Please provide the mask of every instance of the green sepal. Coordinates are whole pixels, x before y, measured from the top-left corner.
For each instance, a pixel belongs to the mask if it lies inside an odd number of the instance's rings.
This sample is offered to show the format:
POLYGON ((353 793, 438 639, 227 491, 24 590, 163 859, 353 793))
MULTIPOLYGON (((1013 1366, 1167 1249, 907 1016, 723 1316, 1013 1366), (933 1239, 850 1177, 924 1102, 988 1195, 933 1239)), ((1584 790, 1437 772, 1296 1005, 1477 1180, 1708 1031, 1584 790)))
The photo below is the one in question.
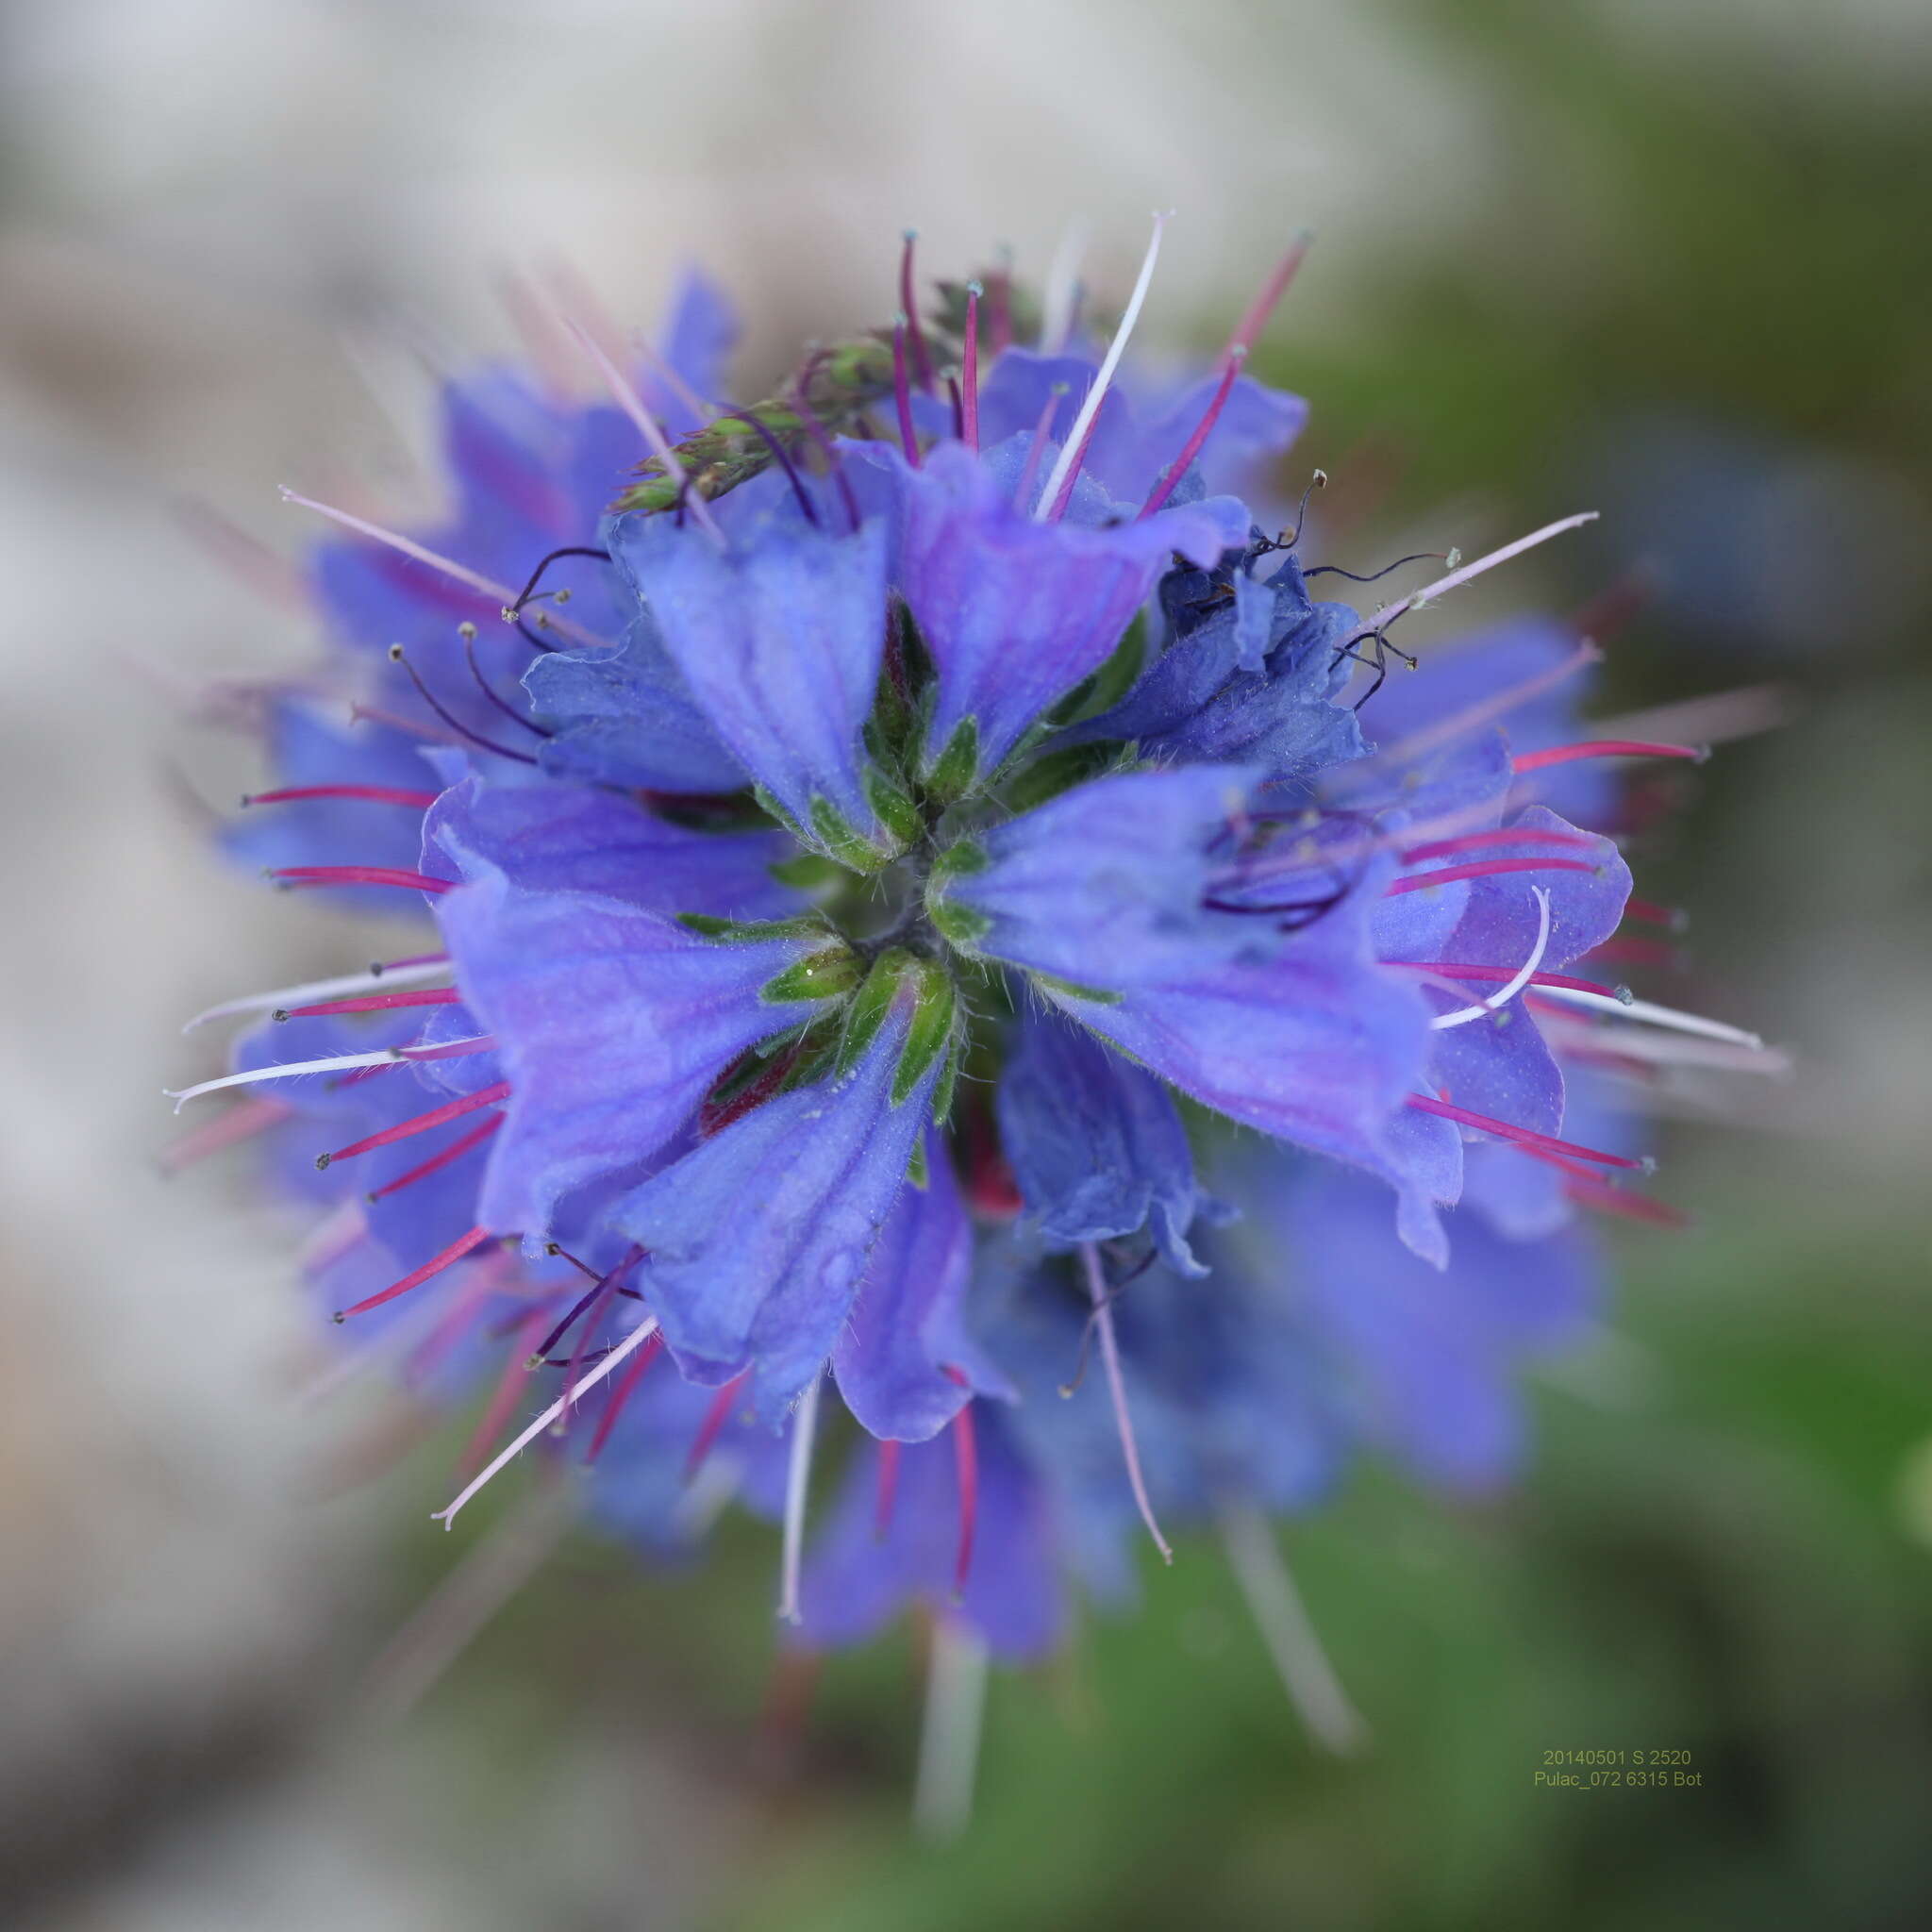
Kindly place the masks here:
POLYGON ((1029 974, 1033 982, 1045 991, 1098 1005, 1118 1005, 1124 996, 1120 991, 1091 987, 1042 972, 1034 971, 1029 974))
POLYGON ((842 1074, 856 1065, 877 1033, 894 999, 904 972, 915 963, 912 956, 902 948, 891 948, 880 955, 847 1007, 838 1058, 838 1072, 842 1074))
POLYGON ((976 950, 978 941, 991 930, 992 921, 985 913, 932 891, 926 899, 926 913, 933 926, 949 943, 962 952, 971 954, 976 950))
POLYGON ((842 997, 858 987, 862 975, 862 963, 850 947, 841 943, 799 959, 764 983, 759 991, 760 1000, 771 1004, 842 997))
POLYGON ((767 788, 760 784, 753 787, 753 795, 758 807, 780 824, 802 840, 806 835, 798 821, 776 798, 767 788))
POLYGON ((948 845, 938 857, 933 865, 931 878, 935 881, 982 873, 991 863, 984 846, 972 838, 962 838, 948 845))
POLYGON ((949 1121, 964 1056, 966 1041, 962 1038, 954 1040, 934 1091, 932 1116, 935 1124, 943 1128, 949 1121))
POLYGON ((771 876, 779 883, 808 891, 817 891, 842 884, 850 874, 833 859, 815 852, 802 852, 789 858, 774 862, 767 869, 771 876))
POLYGON ((1095 775, 1113 762, 1116 747, 1105 744, 1077 744, 1048 752, 1021 770, 1005 789, 1004 797, 1010 809, 1017 814, 1030 810, 1095 775))
POLYGON ((930 1177, 924 1135, 921 1134, 915 1139, 908 1165, 907 1178, 910 1185, 922 1191, 925 1191, 929 1185, 930 1177))
POLYGON ((925 826, 912 798, 874 765, 865 772, 864 786, 867 797, 880 824, 898 841, 901 850, 919 839, 925 826))
POLYGON ((853 827, 828 800, 816 796, 811 803, 811 832, 800 835, 849 871, 866 874, 875 873, 891 862, 896 852, 876 847, 853 827))
POLYGON ((1054 708, 1051 715, 1055 724, 1063 726, 1083 717, 1102 714, 1121 700, 1140 676, 1146 652, 1146 626, 1143 614, 1138 612, 1107 659, 1054 708))
POLYGON ((924 781, 926 791, 941 805, 951 805, 972 790, 979 774, 979 740, 976 720, 970 717, 961 721, 936 758, 930 763, 924 781))
POLYGON ((892 1086, 892 1104, 901 1106, 911 1094, 935 1062, 952 1044, 957 1008, 956 991, 950 974, 933 961, 921 961, 916 963, 920 980, 916 1004, 892 1086))
POLYGON ((824 938, 831 930, 818 913, 807 913, 781 920, 741 922, 724 917, 692 912, 675 914, 676 923, 702 937, 724 943, 752 943, 777 940, 824 938))

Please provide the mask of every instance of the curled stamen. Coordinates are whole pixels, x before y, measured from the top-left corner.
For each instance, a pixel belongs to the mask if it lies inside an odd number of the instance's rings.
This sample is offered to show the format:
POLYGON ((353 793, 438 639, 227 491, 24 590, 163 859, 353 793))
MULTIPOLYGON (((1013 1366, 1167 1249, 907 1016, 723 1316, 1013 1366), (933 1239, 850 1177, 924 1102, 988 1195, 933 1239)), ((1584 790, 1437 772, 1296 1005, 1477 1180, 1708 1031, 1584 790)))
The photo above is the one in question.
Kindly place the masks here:
POLYGON ((484 676, 475 656, 476 625, 466 621, 458 627, 468 668, 478 690, 488 702, 512 723, 534 735, 546 740, 554 737, 554 733, 526 716, 500 695, 484 676))
POLYGON ((1173 1552, 1157 1521, 1145 1485, 1133 1431, 1106 1279, 1098 1249, 1093 1242, 1081 1243, 1082 1264, 1094 1319, 1130 1491, 1141 1519, 1164 1562, 1173 1563, 1173 1552))
POLYGON ((1537 937, 1525 962, 1499 991, 1488 999, 1431 1019, 1429 1023, 1431 1030, 1449 1030, 1485 1017, 1507 1004, 1534 980, 1548 944, 1551 923, 1549 891, 1541 888, 1532 888, 1531 891, 1538 904, 1539 926, 1537 937))
POLYGON ((1062 489, 1075 476, 1096 417, 1136 325, 1151 282, 1168 213, 1155 215, 1152 237, 1126 308, 1096 375, 1060 453, 1055 471, 1050 475, 1034 515, 1037 521, 1050 520, 1060 513, 1062 489))
POLYGON ((1688 746, 1634 740, 1606 740, 1541 749, 1514 757, 1511 768, 1519 775, 1579 760, 1618 757, 1678 758, 1700 764, 1709 759, 1709 746, 1688 746))
POLYGON ((477 1247, 492 1239, 491 1231, 483 1226, 475 1226, 430 1259, 391 1285, 337 1313, 333 1319, 339 1323, 393 1300, 454 1265, 477 1247))
POLYGON ((434 804, 437 794, 428 791, 387 787, 345 784, 291 787, 242 796, 239 803, 242 808, 270 804, 316 800, 344 800, 369 802, 425 810, 434 804))
POLYGON ((432 1129, 473 1111, 501 1103, 511 1093, 510 1082, 499 1081, 386 1128, 338 1150, 316 1157, 315 1166, 322 1171, 334 1163, 432 1129))
POLYGON ((657 1332, 657 1319, 647 1318, 594 1367, 575 1389, 569 1389, 519 1435, 517 1439, 471 1481, 444 1509, 432 1514, 432 1520, 441 1521, 449 1529, 457 1513, 529 1443, 543 1434, 566 1410, 573 1402, 579 1401, 589 1391, 618 1368, 657 1332))
POLYGON ((439 719, 462 738, 495 756, 534 767, 538 761, 526 754, 511 749, 486 738, 459 721, 437 699, 412 663, 408 661, 403 644, 396 642, 390 646, 388 656, 391 661, 403 667, 416 690, 439 719))
POLYGON ((824 1376, 823 1369, 815 1373, 794 1411, 792 1439, 787 1474, 782 1532, 781 1580, 777 1615, 783 1621, 795 1626, 801 1622, 800 1594, 805 1521, 819 1401, 824 1376))

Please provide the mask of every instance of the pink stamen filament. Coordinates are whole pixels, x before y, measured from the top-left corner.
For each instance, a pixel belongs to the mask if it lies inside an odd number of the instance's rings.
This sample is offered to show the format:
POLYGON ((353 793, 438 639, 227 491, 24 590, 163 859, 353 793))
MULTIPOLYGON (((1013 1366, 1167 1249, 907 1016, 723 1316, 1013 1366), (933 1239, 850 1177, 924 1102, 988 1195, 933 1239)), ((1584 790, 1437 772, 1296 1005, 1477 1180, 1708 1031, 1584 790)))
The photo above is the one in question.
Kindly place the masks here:
POLYGON ((376 803, 425 810, 434 804, 437 794, 428 791, 375 786, 344 784, 292 787, 242 796, 241 804, 244 808, 276 803, 316 800, 348 800, 376 803))
POLYGON ((1139 521, 1152 516, 1162 508, 1205 444, 1223 411, 1248 351, 1243 347, 1232 348, 1220 382, 1210 403, 1176 458, 1163 473, 1139 513, 1139 521))
POLYGON ((974 1555, 976 1523, 978 1486, 976 1445, 971 1398, 955 1415, 952 1424, 959 1514, 953 1590, 956 1602, 963 1595, 974 1555))
POLYGON ((1493 845, 1547 843, 1568 848, 1595 849, 1602 841, 1587 834, 1518 825, 1480 831, 1409 846, 1398 852, 1403 864, 1415 864, 1465 852, 1482 850, 1493 845))
POLYGON ((296 1110, 291 1104, 269 1096, 255 1096, 241 1102, 214 1120, 182 1137, 158 1158, 162 1173, 173 1174, 264 1131, 293 1115, 296 1110))
POLYGON ((1463 1108, 1427 1095, 1410 1093, 1405 1101, 1408 1107, 1496 1135, 1529 1153, 1555 1153, 1595 1163, 1641 1172, 1648 1171, 1648 1163, 1567 1141, 1463 1108))
POLYGON ((934 394, 933 371, 920 322, 916 298, 914 263, 916 230, 905 231, 899 275, 900 306, 906 317, 912 363, 922 391, 928 395, 934 394))
POLYGON ((1385 896, 1394 896, 1430 887, 1487 876, 1527 872, 1562 871, 1589 874, 1597 874, 1599 867, 1584 861, 1536 858, 1488 860, 1443 868, 1432 873, 1408 875, 1395 880, 1386 889, 1385 896))
POLYGON ((1225 353, 1231 359, 1238 352, 1244 355, 1251 349, 1293 279, 1307 253, 1313 239, 1312 231, 1304 230, 1296 236, 1268 281, 1257 293, 1232 334, 1225 353))
POLYGON ((1571 1199, 1584 1206, 1642 1224, 1674 1231, 1690 1226, 1689 1217, 1677 1209, 1644 1196, 1626 1193, 1592 1175, 1572 1175, 1563 1191, 1571 1199))
POLYGON ((679 485, 679 505, 688 506, 694 521, 721 549, 726 545, 725 536, 701 492, 691 486, 688 472, 669 441, 661 425, 644 406, 633 385, 591 334, 572 317, 565 317, 566 324, 602 376, 615 400, 637 426, 668 479, 679 485))
POLYGON ((1065 477, 1043 521, 1056 524, 1062 518, 1069 505, 1088 450, 1097 427, 1098 414, 1096 410, 1081 435, 1071 465, 1061 464, 1065 471, 1065 477))
POLYGON ((351 866, 307 866, 271 870, 269 875, 293 888, 334 885, 365 885, 393 887, 439 894, 452 890, 456 882, 433 878, 419 872, 391 868, 351 866))
POLYGON ((597 1363, 574 1391, 568 1391, 532 1423, 475 1477, 458 1495, 443 1510, 434 1513, 433 1520, 442 1521, 446 1528, 452 1525, 455 1516, 495 1474, 562 1416, 569 1406, 619 1368, 658 1330, 655 1318, 648 1318, 597 1363))
POLYGON ((533 1341, 547 1319, 547 1308, 540 1305, 521 1321, 514 1342, 481 1418, 458 1463, 457 1474, 465 1477, 475 1474, 490 1447, 501 1432, 527 1383, 526 1360, 533 1341))
POLYGON ((903 451, 909 466, 915 469, 922 467, 910 406, 910 393, 907 364, 907 322, 902 314, 895 322, 893 336, 893 380, 896 412, 903 451))
POLYGON ((504 1125, 506 1116, 496 1114, 401 1175, 366 1194, 366 1201, 373 1203, 415 1183, 448 1166, 485 1141, 504 1125))
POLYGON ((1173 1563, 1173 1552, 1155 1517, 1142 1473, 1131 1422, 1108 1291, 1097 1245, 1089 1241, 1081 1246, 1082 1262, 1128 1481, 1138 1511, 1164 1562, 1173 1563))
POLYGON ((687 1457, 683 1477, 688 1484, 695 1477, 708 1457, 732 1410, 733 1406, 750 1373, 747 1369, 719 1389, 704 1417, 687 1457))
POLYGON ((403 991, 335 1000, 300 1007, 275 1009, 271 1017, 277 1022, 285 1022, 293 1018, 325 1016, 400 1008, 445 1006, 460 1003, 461 994, 454 988, 403 991))
POLYGON ((979 450, 978 394, 978 318, 981 286, 977 281, 969 284, 960 380, 961 441, 975 453, 979 450))
POLYGON ((661 1333, 656 1335, 635 1357, 615 1387, 591 1439, 585 1458, 587 1464, 594 1464, 600 1456, 619 1418, 647 1369, 662 1351, 664 1343, 661 1333))
POLYGON ((339 1312, 335 1318, 339 1323, 394 1299, 454 1265, 475 1248, 493 1239, 489 1229, 476 1225, 421 1266, 387 1288, 339 1312))
POLYGON ((339 1161, 419 1134, 476 1110, 501 1103, 511 1093, 510 1082, 500 1081, 429 1110, 317 1158, 319 1170, 339 1161))
POLYGON ((1060 391, 1057 385, 1049 395, 1036 425, 1016 488, 1012 506, 1017 512, 1024 515, 1031 502, 1033 487, 1048 438, 1052 421, 1060 401, 1060 391))
POLYGON ((184 1034, 216 1019, 243 1013, 271 1010, 301 1001, 348 993, 383 984, 406 984, 411 979, 436 976, 447 967, 447 955, 436 954, 373 965, 365 972, 265 991, 217 1004, 193 1016, 183 1027, 184 1034))
POLYGON ((1633 897, 1625 901, 1624 917, 1641 923, 1663 926, 1674 932, 1681 932, 1688 923, 1685 913, 1680 908, 1674 908, 1643 899, 1633 897))
POLYGON ((874 1531, 875 1540, 883 1541, 889 1533, 897 1494, 902 1451, 902 1443, 889 1439, 878 1441, 874 1531))
POLYGON ((1705 762, 1709 755, 1707 747, 1680 745, 1637 740, 1602 740, 1552 747, 1519 755, 1512 759, 1513 771, 1519 775, 1576 761, 1604 758, 1654 758, 1686 759, 1697 763, 1705 762))

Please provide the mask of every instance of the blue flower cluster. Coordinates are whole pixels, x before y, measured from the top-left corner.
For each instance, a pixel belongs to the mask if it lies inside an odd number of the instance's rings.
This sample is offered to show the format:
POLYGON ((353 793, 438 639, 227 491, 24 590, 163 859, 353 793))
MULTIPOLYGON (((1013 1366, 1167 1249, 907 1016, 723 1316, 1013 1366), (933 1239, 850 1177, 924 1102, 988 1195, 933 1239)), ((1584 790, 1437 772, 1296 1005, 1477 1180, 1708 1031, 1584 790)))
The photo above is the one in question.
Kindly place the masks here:
POLYGON ((326 665, 265 708, 274 780, 226 836, 230 851, 284 884, 422 912, 425 937, 410 958, 216 1009, 266 1014, 215 1086, 247 1091, 200 1144, 257 1135, 285 1193, 330 1212, 308 1261, 318 1303, 415 1385, 449 1398, 493 1387, 463 1502, 519 1452, 580 1464, 590 1513, 652 1552, 682 1551, 726 1500, 784 1522, 782 1608, 803 1646, 856 1641, 916 1603, 982 1654, 1037 1658, 1063 1638, 1073 1588, 1118 1598, 1140 1534, 1303 1508, 1365 1447, 1461 1491, 1504 1480, 1521 1453, 1516 1365, 1585 1331, 1601 1290, 1581 1207, 1661 1215, 1620 1182, 1641 1163, 1598 1069, 1641 1070, 1692 1023, 1595 977, 1632 906, 1605 758, 1681 749, 1582 738, 1575 711, 1593 653, 1561 625, 1527 619, 1440 643, 1383 687, 1395 616, 1320 600, 1293 530, 1268 536, 1255 509, 1306 411, 1241 373, 1258 311, 1200 380, 1159 382, 1078 338, 1024 347, 1019 291, 944 288, 932 314, 814 357, 772 402, 721 406, 734 325, 716 292, 691 281, 656 351, 591 345, 616 401, 592 408, 510 371, 449 385, 442 407, 453 512, 418 539, 357 523, 312 557, 326 665), (813 1502, 813 1451, 840 1486, 813 1502))

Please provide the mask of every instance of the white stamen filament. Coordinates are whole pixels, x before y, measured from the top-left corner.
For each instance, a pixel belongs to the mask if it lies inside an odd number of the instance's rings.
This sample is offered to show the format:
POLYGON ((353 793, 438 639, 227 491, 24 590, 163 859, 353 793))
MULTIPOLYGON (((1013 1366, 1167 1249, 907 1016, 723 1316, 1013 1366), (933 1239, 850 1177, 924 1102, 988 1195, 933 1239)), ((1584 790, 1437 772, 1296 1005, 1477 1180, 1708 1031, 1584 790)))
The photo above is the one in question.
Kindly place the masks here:
POLYGON ((554 1402, 473 1479, 443 1510, 432 1513, 432 1520, 441 1521, 447 1530, 452 1525, 455 1515, 525 1447, 563 1416, 568 1406, 578 1401, 618 1368, 658 1330, 657 1318, 649 1316, 588 1371, 577 1384, 554 1402))
POLYGON ((661 426, 643 404, 633 385, 586 328, 573 317, 565 316, 565 323, 601 375, 615 400, 635 424, 670 480, 676 482, 692 517, 719 547, 725 547, 726 538, 707 502, 695 489, 690 487, 686 468, 672 447, 661 426))
POLYGON ((1707 1068, 1724 1072, 1779 1077, 1792 1071, 1791 1056, 1771 1046, 1751 1047, 1689 1038, 1682 1034, 1655 1032, 1640 1027, 1598 1027, 1581 1020, 1545 1012, 1538 1023, 1551 1045, 1581 1053, 1603 1052, 1661 1067, 1707 1068))
POLYGON ((1088 224, 1076 217, 1066 224, 1058 239, 1050 263, 1042 298, 1042 323, 1039 347, 1041 354, 1055 356, 1063 353, 1072 329, 1079 287, 1079 274, 1089 237, 1088 224))
POLYGON ((792 1438, 787 1474, 782 1535, 781 1577, 777 1614, 782 1621, 795 1625, 801 1621, 800 1593, 805 1521, 819 1401, 824 1370, 819 1371, 803 1394, 794 1412, 792 1438))
POLYGON ((1142 1521, 1164 1561, 1173 1564, 1173 1550, 1159 1527, 1146 1489, 1131 1421, 1108 1292, 1097 1245, 1088 1241, 1081 1246, 1083 1266, 1103 1362, 1131 1493, 1142 1521))
MULTIPOLYGON (((417 1058, 409 1050, 392 1048, 354 1055, 347 1055, 248 1070, 207 1080, 184 1090, 164 1090, 164 1095, 177 1102, 174 1111, 178 1113, 188 1101, 211 1091, 269 1080, 324 1073, 346 1072, 417 1058)), ((436 1051, 441 1055, 451 1047, 471 1044, 470 1039, 440 1043, 436 1051)), ((475 1041, 491 1039, 491 1035, 474 1036, 475 1041)))
POLYGON ((1641 1000, 1624 1001, 1616 997, 1567 988, 1549 987, 1537 989, 1540 994, 1569 1004, 1607 1011, 1620 1017, 1752 1049, 1763 1048, 1762 1037, 1728 1024, 1641 1000))
POLYGON ((1060 450, 1056 465, 1033 508, 1034 521, 1041 521, 1049 514, 1081 453, 1087 433, 1101 406, 1135 326, 1151 282, 1168 213, 1155 214, 1153 233, 1130 298, 1096 376, 1060 450))
POLYGON ((1531 891, 1539 906, 1539 931, 1529 956, 1511 980, 1487 1000, 1432 1018, 1429 1024, 1432 1030, 1447 1030, 1478 1020, 1507 1005, 1529 985, 1540 968, 1548 944, 1551 924, 1550 893, 1546 889, 1532 887, 1531 891))
POLYGON ((1357 625, 1343 641, 1348 644, 1373 636, 1391 622, 1551 539, 1597 520, 1598 511, 1579 513, 1553 523, 1454 570, 1440 579, 1383 607, 1357 625))
POLYGON ((1337 1755, 1353 1755, 1368 1741, 1367 1727, 1348 1698, 1323 1648, 1283 1557, 1274 1529, 1261 1513, 1251 1507, 1228 1507, 1221 1513, 1221 1529, 1229 1562, 1287 1691, 1313 1739, 1337 1755))
POLYGON ((912 1807, 914 1831, 929 1843, 957 1840, 971 1821, 988 1679, 988 1648, 978 1633, 956 1617, 941 1617, 934 1624, 912 1807))
POLYGON ((222 1002, 196 1014, 181 1028, 184 1035, 213 1020, 252 1012, 274 1010, 366 991, 378 991, 408 986, 452 972, 447 958, 433 961, 346 975, 266 991, 222 1002))

